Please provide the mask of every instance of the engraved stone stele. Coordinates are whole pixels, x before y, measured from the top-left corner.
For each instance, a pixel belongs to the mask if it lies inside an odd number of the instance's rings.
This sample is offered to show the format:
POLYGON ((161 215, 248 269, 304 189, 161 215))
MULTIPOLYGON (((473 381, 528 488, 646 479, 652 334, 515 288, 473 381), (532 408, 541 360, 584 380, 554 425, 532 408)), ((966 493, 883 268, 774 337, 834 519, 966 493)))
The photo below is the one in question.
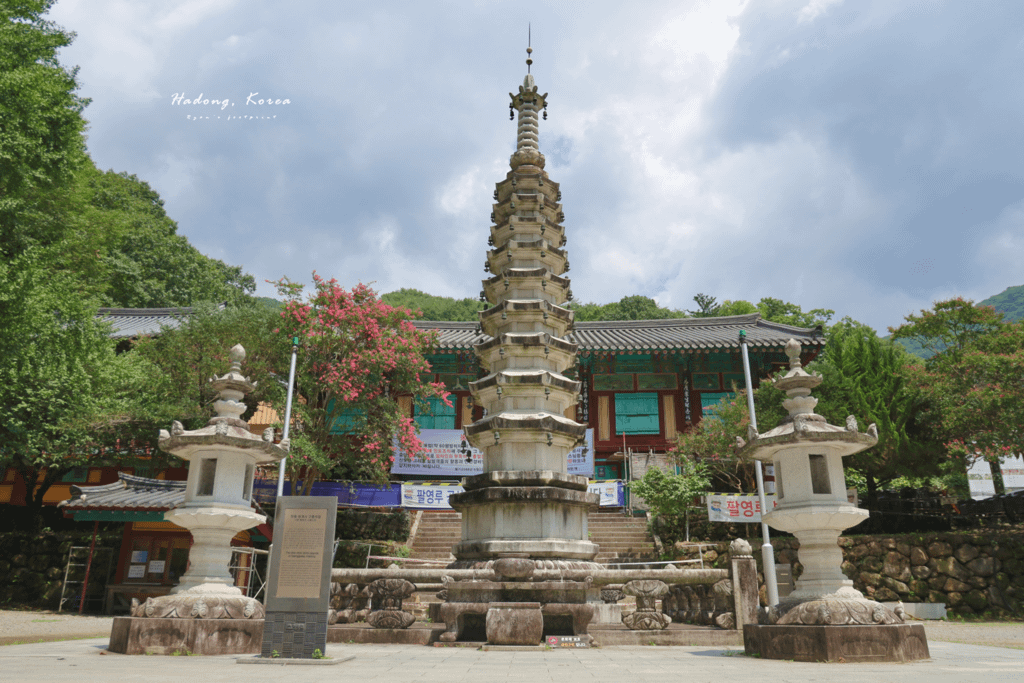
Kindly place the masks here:
POLYGON ((929 657, 923 626, 904 624, 902 617, 880 603, 865 598, 841 571, 842 553, 837 541, 842 531, 863 521, 870 513, 848 502, 842 458, 870 448, 878 442, 876 425, 871 425, 861 434, 852 415, 843 427, 831 425, 813 411, 818 400, 809 394, 823 379, 802 369, 799 344, 793 339, 785 346, 791 370, 774 384, 789 396, 783 403, 789 414, 778 427, 759 435, 751 429, 748 443, 741 448, 739 454, 774 463, 778 506, 763 517, 771 527, 792 533, 800 542, 798 554, 804 569, 793 592, 767 613, 768 625, 748 625, 743 628, 747 653, 770 658, 800 659, 806 661, 904 661, 929 657), (820 634, 808 629, 822 629, 838 629, 820 634))
POLYGON ((599 569, 593 561, 599 547, 588 539, 588 512, 597 507, 599 497, 587 491, 587 477, 568 474, 567 455, 584 438, 586 427, 566 415, 577 403, 581 383, 563 374, 576 364, 577 344, 569 339, 574 320, 572 311, 562 305, 570 298, 569 266, 559 187, 544 171, 545 159, 539 148, 539 115, 547 106, 547 95, 540 92, 529 72, 516 93, 511 93, 510 111, 518 113, 517 145, 506 178, 497 184, 490 231, 492 248, 484 266, 492 275, 483 281, 483 295, 491 306, 480 313, 480 331, 489 337, 474 347, 485 376, 469 385, 476 404, 484 408, 484 417, 463 428, 470 443, 483 452, 483 473, 464 480, 464 492, 450 497, 451 506, 462 514, 462 538, 454 547, 452 569, 494 569, 495 581, 448 581, 444 593, 447 599, 440 612, 448 627, 441 640, 461 639, 468 621, 478 624, 482 614, 488 643, 539 645, 546 624, 584 636, 594 609, 586 603, 586 586, 580 581, 537 582, 531 579, 534 569, 599 569))
POLYGON ((149 599, 141 604, 133 600, 130 617, 121 619, 149 620, 153 623, 114 624, 110 650, 121 652, 134 651, 140 642, 148 639, 155 643, 151 651, 182 649, 200 653, 222 654, 258 651, 265 609, 261 603, 245 596, 234 584, 229 568, 232 551, 231 540, 237 533, 265 522, 266 517, 253 511, 251 502, 256 465, 279 461, 287 455, 288 444, 274 445, 271 434, 253 435, 241 415, 247 410, 242 398, 256 386, 240 373, 246 351, 240 344, 230 350, 231 367, 226 375, 210 379, 211 386, 218 392, 214 417, 201 429, 188 431, 178 422, 174 422, 170 431, 160 430, 159 448, 190 462, 184 503, 164 514, 164 519, 189 530, 194 541, 189 554, 189 567, 169 595, 149 599), (156 621, 182 619, 224 620, 223 625, 184 630, 193 634, 189 643, 173 644, 174 627, 156 621), (218 628, 237 631, 239 620, 258 622, 258 626, 247 627, 248 638, 219 638, 210 635, 218 628))

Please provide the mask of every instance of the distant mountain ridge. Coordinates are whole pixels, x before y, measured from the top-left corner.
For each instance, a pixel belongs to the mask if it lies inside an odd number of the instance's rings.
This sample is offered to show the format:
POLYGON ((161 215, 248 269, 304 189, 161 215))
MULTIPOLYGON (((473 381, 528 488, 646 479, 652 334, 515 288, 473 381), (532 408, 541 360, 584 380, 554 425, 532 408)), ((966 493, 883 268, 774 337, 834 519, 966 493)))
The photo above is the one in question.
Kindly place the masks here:
POLYGON ((1017 322, 1024 318, 1024 285, 1009 287, 1001 293, 988 298, 978 304, 992 306, 998 311, 1004 313, 1004 319, 1008 322, 1017 322))

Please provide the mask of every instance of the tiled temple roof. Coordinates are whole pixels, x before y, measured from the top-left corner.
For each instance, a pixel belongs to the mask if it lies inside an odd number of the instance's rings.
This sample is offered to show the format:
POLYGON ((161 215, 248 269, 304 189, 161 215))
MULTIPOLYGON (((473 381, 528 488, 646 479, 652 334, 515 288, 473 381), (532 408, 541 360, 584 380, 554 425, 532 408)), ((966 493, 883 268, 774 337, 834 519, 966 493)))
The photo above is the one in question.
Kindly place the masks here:
POLYGON ((156 512, 169 510, 184 502, 186 481, 160 480, 135 476, 119 472, 119 481, 110 484, 94 486, 71 486, 72 498, 61 504, 66 514, 88 510, 142 510, 156 512))
POLYGON ((177 328, 192 312, 192 308, 100 308, 97 315, 102 321, 111 323, 111 332, 110 337, 116 339, 155 335, 165 328, 177 328))
MULTIPOLYGON (((789 339, 794 339, 806 348, 820 349, 826 341, 820 328, 802 328, 763 320, 758 312, 741 316, 623 321, 577 322, 569 338, 580 345, 580 351, 638 351, 685 350, 696 351, 739 350, 739 331, 745 331, 749 347, 753 350, 776 350, 781 353, 789 339)), ((474 322, 415 321, 415 325, 422 330, 436 330, 439 334, 438 350, 467 350, 490 337, 477 331, 478 325, 474 322)))

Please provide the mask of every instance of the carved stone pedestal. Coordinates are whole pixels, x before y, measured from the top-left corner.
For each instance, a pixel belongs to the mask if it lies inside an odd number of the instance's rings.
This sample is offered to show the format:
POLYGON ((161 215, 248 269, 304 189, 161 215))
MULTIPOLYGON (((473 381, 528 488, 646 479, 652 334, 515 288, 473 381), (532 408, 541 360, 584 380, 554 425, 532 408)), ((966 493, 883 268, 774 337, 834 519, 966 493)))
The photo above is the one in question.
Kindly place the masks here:
POLYGON ((667 595, 669 591, 668 585, 662 581, 654 580, 636 580, 626 583, 623 592, 636 598, 637 609, 633 612, 622 616, 622 623, 632 630, 664 630, 671 622, 671 618, 665 614, 657 611, 656 603, 657 599, 667 595))
POLYGON ((905 662, 930 658, 924 627, 920 624, 878 624, 868 625, 744 625, 744 647, 747 655, 756 655, 766 659, 778 659, 811 662, 905 662))
POLYGON ((264 619, 217 619, 116 617, 113 622, 108 650, 122 654, 192 654, 211 655, 234 654, 254 654, 259 652, 264 628, 264 619))

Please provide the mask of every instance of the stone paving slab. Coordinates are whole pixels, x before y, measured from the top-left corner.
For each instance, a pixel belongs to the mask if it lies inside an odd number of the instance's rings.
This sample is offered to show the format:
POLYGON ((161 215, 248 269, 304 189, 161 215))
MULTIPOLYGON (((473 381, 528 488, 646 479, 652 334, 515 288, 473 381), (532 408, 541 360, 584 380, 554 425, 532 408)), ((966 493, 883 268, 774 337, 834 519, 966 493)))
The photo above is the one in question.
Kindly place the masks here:
MULTIPOLYGON (((932 642, 930 660, 905 664, 820 664, 762 660, 740 656, 738 648, 662 647, 618 647, 519 652, 484 651, 465 648, 433 648, 420 646, 328 645, 327 656, 355 658, 332 667, 244 667, 246 681, 279 683, 357 680, 361 683, 407 681, 427 683, 549 681, 560 683, 629 683, 742 680, 813 681, 873 681, 903 683, 970 681, 1018 681, 1024 666, 1024 650, 932 642)), ((201 680, 205 683, 236 682, 242 671, 236 664, 237 656, 192 657, 104 655, 105 639, 83 640, 0 647, 0 671, 20 683, 71 681, 78 683, 107 683, 112 680, 147 682, 201 680)))

